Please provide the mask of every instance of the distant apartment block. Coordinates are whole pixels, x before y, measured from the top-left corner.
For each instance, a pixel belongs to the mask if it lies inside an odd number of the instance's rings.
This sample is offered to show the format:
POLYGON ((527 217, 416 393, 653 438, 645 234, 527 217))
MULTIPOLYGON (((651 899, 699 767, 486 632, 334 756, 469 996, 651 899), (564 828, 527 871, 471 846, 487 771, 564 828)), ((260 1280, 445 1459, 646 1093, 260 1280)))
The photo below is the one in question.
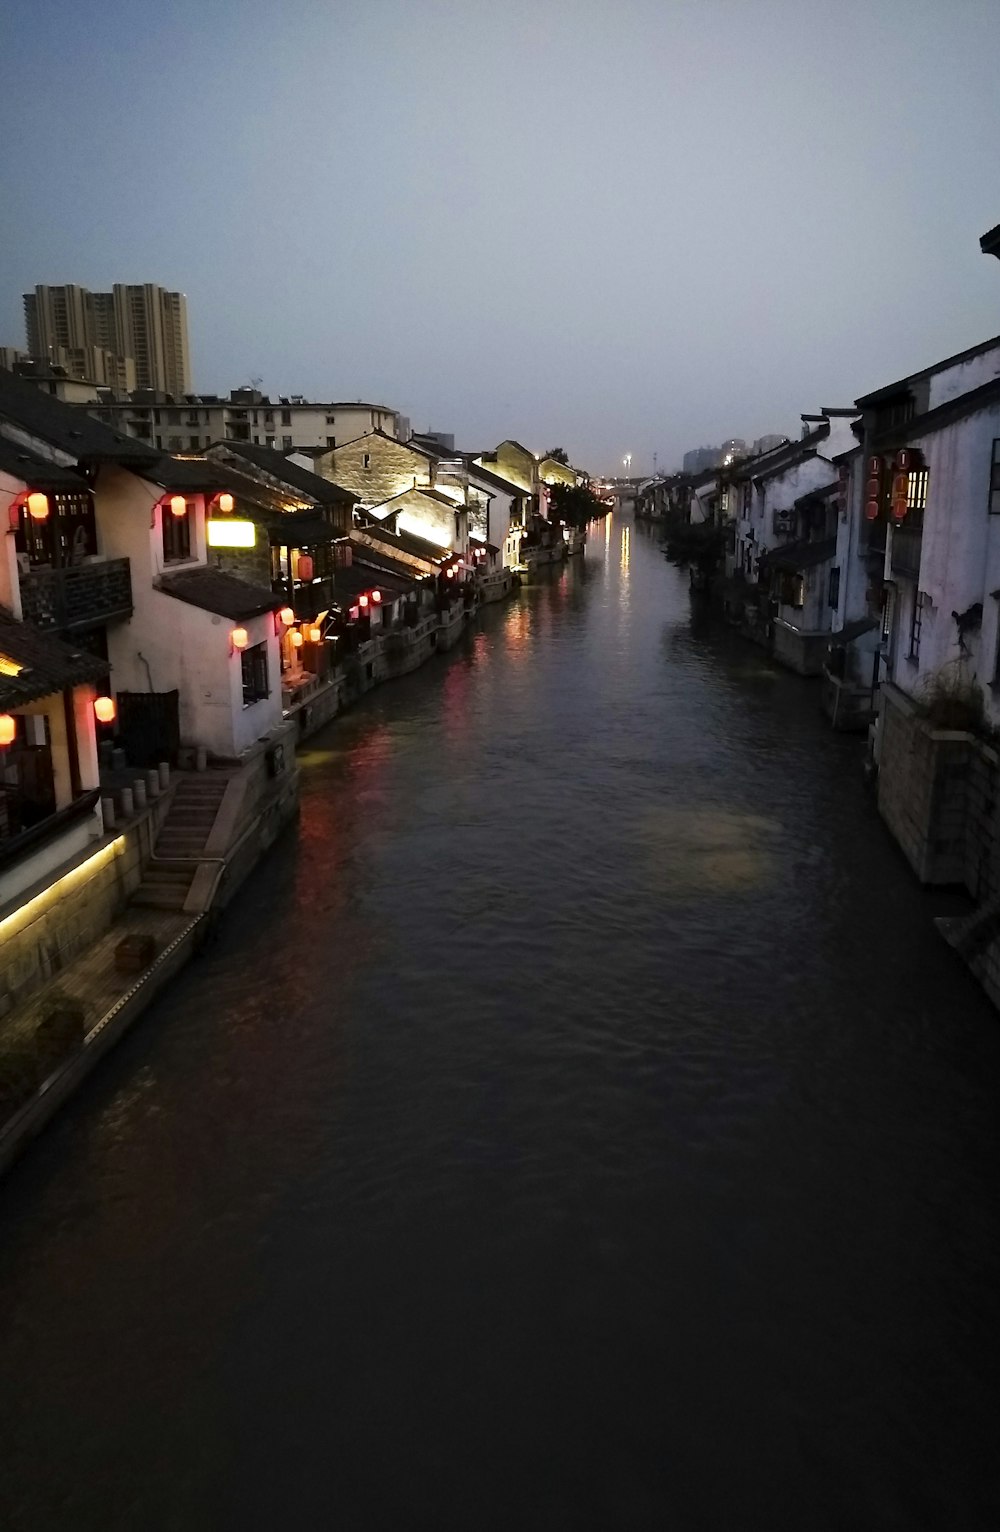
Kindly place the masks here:
POLYGON ((170 452, 197 452, 216 442, 228 440, 286 451, 297 449, 330 450, 375 430, 400 439, 409 434, 409 420, 386 406, 359 401, 323 403, 309 401, 298 395, 272 399, 255 388, 232 389, 228 397, 136 389, 128 401, 103 398, 84 407, 118 432, 170 452))
POLYGON ((94 292, 73 284, 53 286, 39 285, 24 297, 27 350, 32 357, 65 366, 73 375, 125 393, 137 387, 180 394, 189 393, 191 386, 186 296, 149 284, 115 284, 110 292, 94 292))

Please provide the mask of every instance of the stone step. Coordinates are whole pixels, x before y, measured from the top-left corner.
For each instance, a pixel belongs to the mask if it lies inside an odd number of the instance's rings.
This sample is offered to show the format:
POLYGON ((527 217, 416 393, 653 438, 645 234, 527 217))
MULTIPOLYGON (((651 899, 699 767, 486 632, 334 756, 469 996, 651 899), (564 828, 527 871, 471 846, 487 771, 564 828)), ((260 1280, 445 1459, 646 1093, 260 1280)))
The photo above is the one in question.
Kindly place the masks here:
POLYGON ((190 866, 172 867, 163 867, 153 863, 145 870, 142 883, 170 885, 179 885, 189 886, 194 872, 190 866))
POLYGON ((187 887, 173 886, 151 886, 144 882, 132 897, 132 904, 145 907, 182 910, 189 891, 187 887))
POLYGON ((156 855, 163 860, 169 860, 174 859, 183 861, 199 857, 204 849, 205 840, 196 837, 188 838, 176 836, 165 839, 162 835, 155 845, 156 855))

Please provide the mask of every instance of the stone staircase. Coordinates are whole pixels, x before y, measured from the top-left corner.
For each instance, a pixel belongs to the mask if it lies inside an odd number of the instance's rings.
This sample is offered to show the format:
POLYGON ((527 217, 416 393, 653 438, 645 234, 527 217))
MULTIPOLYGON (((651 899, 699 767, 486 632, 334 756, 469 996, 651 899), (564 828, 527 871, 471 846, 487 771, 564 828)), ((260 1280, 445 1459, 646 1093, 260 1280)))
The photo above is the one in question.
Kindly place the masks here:
POLYGON ((182 776, 177 784, 167 816, 161 827, 154 849, 155 860, 146 868, 143 879, 131 902, 135 905, 180 911, 184 906, 201 857, 214 824, 229 781, 229 775, 220 771, 182 776))

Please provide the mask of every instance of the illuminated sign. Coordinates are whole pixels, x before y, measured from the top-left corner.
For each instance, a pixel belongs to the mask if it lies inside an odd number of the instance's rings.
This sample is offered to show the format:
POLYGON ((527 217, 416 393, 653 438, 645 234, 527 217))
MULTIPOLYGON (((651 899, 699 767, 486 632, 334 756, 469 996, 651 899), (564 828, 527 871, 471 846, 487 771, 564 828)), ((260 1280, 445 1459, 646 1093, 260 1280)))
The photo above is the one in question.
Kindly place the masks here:
POLYGON ((209 519, 207 523, 207 539, 209 548, 251 548, 255 547, 256 528, 254 522, 226 517, 226 519, 209 519))

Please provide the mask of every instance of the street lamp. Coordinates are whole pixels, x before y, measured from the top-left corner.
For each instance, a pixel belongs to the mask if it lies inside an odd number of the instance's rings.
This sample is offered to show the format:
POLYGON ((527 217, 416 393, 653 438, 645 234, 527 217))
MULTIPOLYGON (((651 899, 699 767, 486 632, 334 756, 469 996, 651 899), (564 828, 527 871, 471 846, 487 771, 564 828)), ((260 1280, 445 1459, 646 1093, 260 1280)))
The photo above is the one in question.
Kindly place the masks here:
POLYGON ((628 478, 633 454, 629 453, 623 457, 623 463, 625 470, 625 477, 628 478))

